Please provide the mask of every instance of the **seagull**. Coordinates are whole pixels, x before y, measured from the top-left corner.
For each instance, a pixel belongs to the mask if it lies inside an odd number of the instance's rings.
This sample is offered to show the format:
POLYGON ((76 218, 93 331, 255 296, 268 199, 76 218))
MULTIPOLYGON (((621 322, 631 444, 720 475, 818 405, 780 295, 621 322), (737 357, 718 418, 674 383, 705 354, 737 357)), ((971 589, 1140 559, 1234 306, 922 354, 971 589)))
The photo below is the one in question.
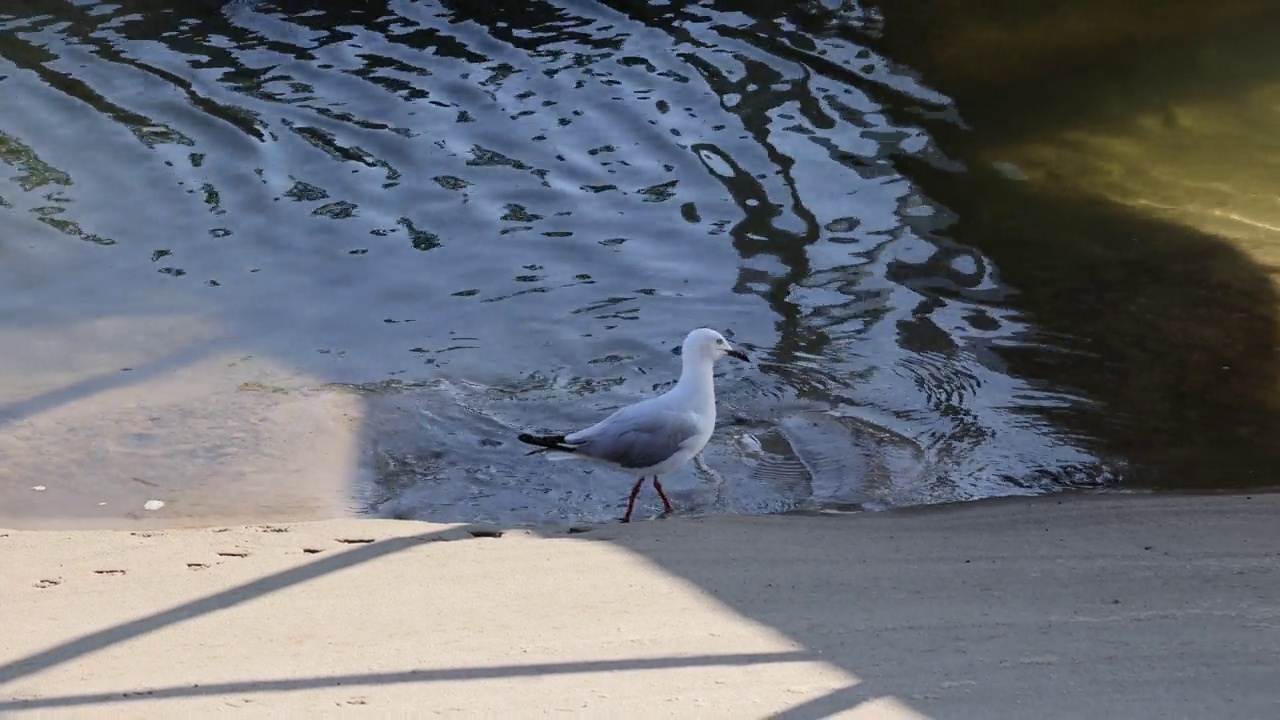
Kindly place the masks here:
POLYGON ((620 409, 595 425, 569 434, 537 436, 525 433, 518 436, 519 441, 540 447, 526 454, 551 453, 561 456, 589 459, 640 476, 631 489, 626 511, 620 522, 629 523, 637 496, 646 478, 650 476, 668 514, 674 511, 658 478, 689 461, 703 449, 713 433, 716 415, 713 375, 715 361, 726 355, 749 362, 747 354, 735 348, 717 331, 701 327, 690 332, 682 343, 682 373, 676 385, 664 394, 620 409))

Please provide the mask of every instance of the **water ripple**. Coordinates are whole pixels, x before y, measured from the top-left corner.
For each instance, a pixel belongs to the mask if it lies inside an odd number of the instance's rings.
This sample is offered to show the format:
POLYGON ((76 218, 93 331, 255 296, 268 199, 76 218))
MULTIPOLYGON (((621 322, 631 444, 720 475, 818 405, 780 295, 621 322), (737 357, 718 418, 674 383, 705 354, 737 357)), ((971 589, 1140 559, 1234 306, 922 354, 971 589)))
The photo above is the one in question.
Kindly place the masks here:
POLYGON ((0 185, 0 215, 29 215, 84 245, 66 252, 76 266, 114 265, 49 283, 45 294, 60 297, 74 280, 110 291, 143 266, 193 311, 215 316, 245 347, 362 391, 373 408, 364 435, 375 480, 357 492, 363 510, 438 520, 599 519, 614 514, 625 482, 601 470, 526 459, 509 441, 521 429, 572 427, 669 385, 678 365, 668 351, 692 325, 720 326, 761 357, 757 370, 725 370, 723 426, 708 452, 706 472, 690 467, 668 483, 676 497, 708 512, 760 512, 809 507, 880 507, 1025 492, 1103 481, 1102 463, 1050 420, 1053 409, 1079 407, 1078 398, 1033 385, 1004 368, 992 348, 1041 344, 1046 337, 1005 303, 1010 294, 991 259, 947 237, 952 211, 925 194, 900 165, 907 159, 947 170, 956 168, 919 120, 951 117, 950 100, 854 37, 875 30, 878 15, 853 6, 767 16, 702 4, 536 2, 494 13, 473 2, 197 3, 182 11, 125 0, 113 5, 60 5, 42 16, 0 16, 0 89, 17 100, 0 109, 0 160, 13 178, 0 185), (701 475, 714 471, 735 483, 709 486, 701 475))

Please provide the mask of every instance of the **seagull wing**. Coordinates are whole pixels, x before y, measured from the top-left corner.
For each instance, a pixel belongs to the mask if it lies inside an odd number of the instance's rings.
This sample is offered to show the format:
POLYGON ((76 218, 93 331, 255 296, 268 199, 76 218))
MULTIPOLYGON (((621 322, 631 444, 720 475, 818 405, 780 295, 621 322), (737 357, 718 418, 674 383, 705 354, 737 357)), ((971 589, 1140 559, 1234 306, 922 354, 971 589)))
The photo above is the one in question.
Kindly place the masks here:
POLYGON ((626 469, 643 469, 659 464, 679 452, 685 444, 701 434, 697 416, 692 412, 669 407, 664 403, 645 402, 625 408, 595 425, 566 437, 566 443, 574 445, 576 453, 610 463, 626 469))

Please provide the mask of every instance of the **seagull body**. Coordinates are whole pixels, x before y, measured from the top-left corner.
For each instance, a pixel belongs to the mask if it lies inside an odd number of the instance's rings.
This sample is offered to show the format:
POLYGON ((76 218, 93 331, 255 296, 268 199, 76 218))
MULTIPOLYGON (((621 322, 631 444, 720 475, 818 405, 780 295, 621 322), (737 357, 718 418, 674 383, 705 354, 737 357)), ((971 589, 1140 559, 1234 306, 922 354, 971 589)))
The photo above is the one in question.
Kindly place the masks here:
POLYGON ((716 418, 713 372, 714 363, 725 354, 748 362, 748 356, 730 345, 721 333, 702 327, 689 333, 682 345, 682 373, 676 385, 664 394, 623 408, 592 426, 567 435, 519 435, 518 440, 541 448, 530 453, 557 453, 592 460, 638 476, 630 494, 623 522, 629 522, 636 499, 646 477, 651 476, 667 513, 673 510, 658 477, 684 464, 704 449, 713 432, 716 418))

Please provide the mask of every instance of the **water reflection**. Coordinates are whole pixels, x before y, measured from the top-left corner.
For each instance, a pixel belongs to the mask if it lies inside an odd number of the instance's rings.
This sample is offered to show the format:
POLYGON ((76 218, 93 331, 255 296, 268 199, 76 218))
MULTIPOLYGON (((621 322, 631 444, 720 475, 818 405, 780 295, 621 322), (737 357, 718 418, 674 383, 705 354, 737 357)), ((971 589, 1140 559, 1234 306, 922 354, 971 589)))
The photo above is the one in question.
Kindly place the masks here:
POLYGON ((1142 486, 1209 489, 1273 486, 1280 455, 1273 443, 1260 441, 1277 430, 1277 300, 1274 276, 1280 209, 1270 198, 1280 189, 1272 165, 1278 63, 1274 36, 1280 28, 1280 8, 1273 3, 1237 0, 1211 5, 1183 1, 1152 15, 1140 6, 1091 2, 998 17, 978 8, 959 20, 947 3, 913 0, 884 6, 886 52, 933 78, 953 97, 975 133, 930 123, 934 135, 971 168, 963 182, 927 167, 908 171, 933 197, 957 210, 960 219, 951 236, 980 248, 998 264, 1039 327, 1067 338, 1061 344, 1079 351, 1066 360, 1053 353, 1004 352, 1018 373, 1047 379, 1103 401, 1104 413, 1056 413, 1055 422, 1104 441, 1108 450, 1128 460, 1127 482, 1142 486), (935 18, 909 37, 895 30, 917 15, 935 18), (1022 61, 1005 72, 993 73, 987 61, 1014 54, 1022 61))
POLYGON ((764 358, 757 370, 733 369, 721 379, 723 424, 702 465, 664 483, 694 513, 890 506, 1112 484, 1133 458, 1099 423, 1116 392, 1052 368, 1116 354, 1090 343, 1099 328, 1042 301, 1042 259, 1008 251, 1018 236, 1063 208, 1036 206, 1043 216, 1009 219, 1017 184, 984 180, 969 167, 964 125, 953 101, 876 48, 882 15, 872 8, 714 3, 201 3, 183 10, 128 0, 113 4, 35 5, 0 15, 0 89, 18 101, 0 107, 0 159, 15 179, 0 184, 1 214, 35 218, 49 229, 24 242, 49 244, 72 272, 40 281, 41 302, 23 307, 30 321, 51 323, 68 314, 170 310, 210 315, 247 354, 270 357, 366 398, 365 447, 374 480, 353 494, 360 509, 437 520, 543 521, 613 517, 624 478, 590 467, 532 462, 510 444, 514 431, 581 425, 673 382, 678 367, 669 350, 691 326, 712 324, 764 358), (1003 243, 990 228, 1016 222, 1003 243))

